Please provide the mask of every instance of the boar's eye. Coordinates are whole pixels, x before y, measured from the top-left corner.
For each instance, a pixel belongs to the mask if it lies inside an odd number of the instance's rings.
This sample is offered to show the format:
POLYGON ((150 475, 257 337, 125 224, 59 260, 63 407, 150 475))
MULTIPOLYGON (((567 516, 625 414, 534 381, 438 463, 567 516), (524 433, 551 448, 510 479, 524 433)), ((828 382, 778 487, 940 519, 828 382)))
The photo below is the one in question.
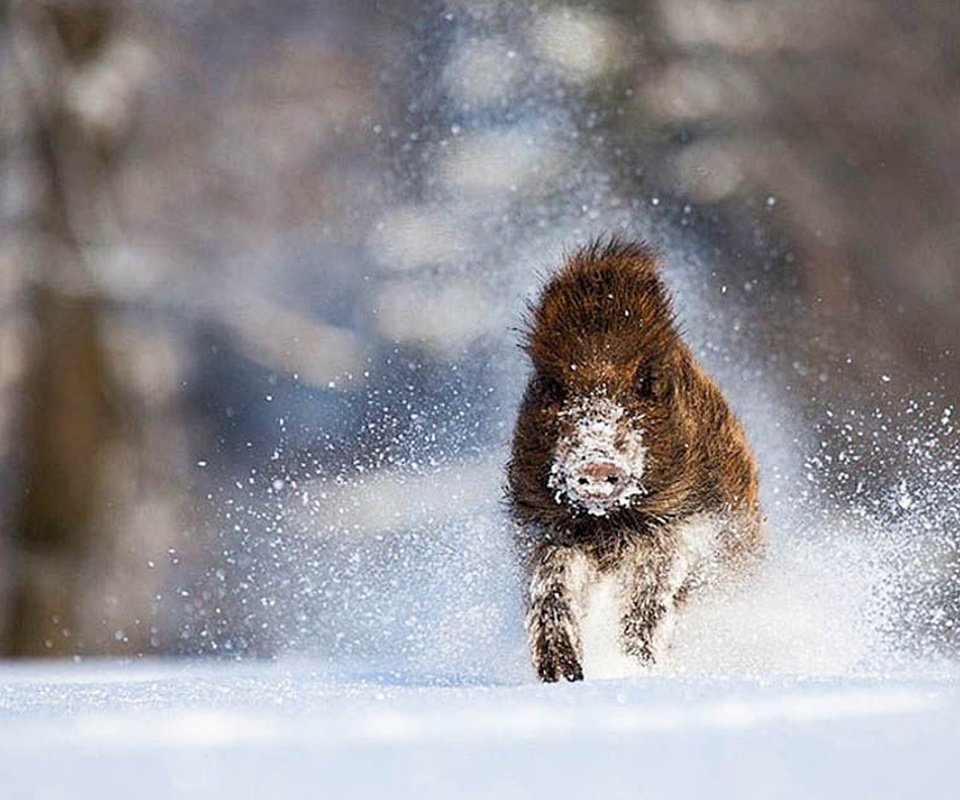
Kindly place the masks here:
POLYGON ((634 391, 638 397, 645 399, 654 398, 658 399, 662 397, 666 394, 667 386, 666 380, 660 372, 650 365, 641 365, 637 370, 634 377, 634 391))
POLYGON ((555 376, 547 374, 541 374, 536 377, 535 382, 535 388, 540 397, 546 402, 557 403, 561 402, 564 398, 565 392, 565 388, 561 380, 555 376))

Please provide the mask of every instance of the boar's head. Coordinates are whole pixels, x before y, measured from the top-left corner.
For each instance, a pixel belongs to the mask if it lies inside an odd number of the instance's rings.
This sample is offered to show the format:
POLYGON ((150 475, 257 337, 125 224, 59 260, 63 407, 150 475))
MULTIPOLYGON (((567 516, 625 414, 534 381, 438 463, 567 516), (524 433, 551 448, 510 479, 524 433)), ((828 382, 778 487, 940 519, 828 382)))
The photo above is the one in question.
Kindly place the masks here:
POLYGON ((536 304, 532 306, 524 346, 534 366, 516 429, 508 482, 517 517, 566 531, 603 524, 651 524, 683 502, 688 486, 689 463, 697 457, 696 425, 686 396, 700 374, 677 330, 668 293, 658 275, 656 254, 646 246, 616 241, 594 244, 572 255, 546 286, 536 304))

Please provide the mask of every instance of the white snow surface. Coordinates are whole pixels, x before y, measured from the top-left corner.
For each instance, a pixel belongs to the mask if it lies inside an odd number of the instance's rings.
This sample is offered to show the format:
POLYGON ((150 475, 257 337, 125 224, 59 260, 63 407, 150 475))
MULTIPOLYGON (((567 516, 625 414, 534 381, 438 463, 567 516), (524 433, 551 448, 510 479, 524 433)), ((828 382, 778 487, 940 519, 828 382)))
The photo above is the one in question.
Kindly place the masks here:
POLYGON ((955 797, 955 754, 960 746, 960 676, 949 672, 888 676, 648 676, 573 684, 538 685, 532 682, 468 685, 336 671, 312 662, 282 662, 252 664, 159 662, 3 666, 0 670, 0 796, 9 800, 96 798, 313 798, 758 797, 955 797))

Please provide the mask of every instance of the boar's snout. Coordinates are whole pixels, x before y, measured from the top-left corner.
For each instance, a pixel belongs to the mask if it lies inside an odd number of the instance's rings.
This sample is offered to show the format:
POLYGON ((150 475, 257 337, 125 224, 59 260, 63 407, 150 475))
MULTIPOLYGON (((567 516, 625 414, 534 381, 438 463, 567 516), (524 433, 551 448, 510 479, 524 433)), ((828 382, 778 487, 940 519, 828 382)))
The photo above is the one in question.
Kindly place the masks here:
POLYGON ((573 490, 584 499, 591 500, 597 499, 612 500, 622 493, 627 484, 627 473, 611 461, 590 461, 576 468, 569 482, 573 490))

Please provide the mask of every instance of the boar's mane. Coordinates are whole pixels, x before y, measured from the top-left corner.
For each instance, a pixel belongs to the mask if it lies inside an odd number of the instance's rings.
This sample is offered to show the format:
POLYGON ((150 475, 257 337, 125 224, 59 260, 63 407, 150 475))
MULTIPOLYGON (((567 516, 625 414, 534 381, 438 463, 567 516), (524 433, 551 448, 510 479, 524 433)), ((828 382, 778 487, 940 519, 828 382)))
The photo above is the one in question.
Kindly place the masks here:
POLYGON ((538 370, 577 380, 571 365, 582 369, 599 360, 623 367, 634 364, 639 354, 667 353, 679 343, 670 297, 657 274, 659 266, 657 252, 648 245, 612 238, 606 241, 597 240, 570 255, 563 266, 547 284, 536 303, 530 306, 524 348, 538 370))

